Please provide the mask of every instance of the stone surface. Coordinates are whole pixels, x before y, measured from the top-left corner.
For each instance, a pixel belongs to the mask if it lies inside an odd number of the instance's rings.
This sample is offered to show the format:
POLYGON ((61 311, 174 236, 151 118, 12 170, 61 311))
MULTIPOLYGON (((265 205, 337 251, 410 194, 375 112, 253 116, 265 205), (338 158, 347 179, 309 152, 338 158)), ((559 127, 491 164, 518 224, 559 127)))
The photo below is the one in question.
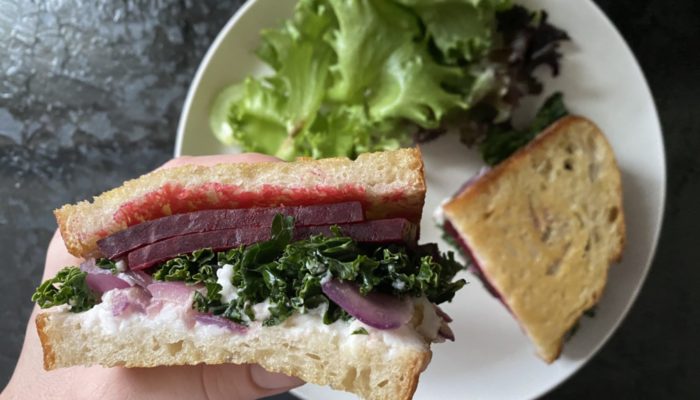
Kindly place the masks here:
MULTIPOLYGON (((107 1, 63 0, 42 1, 0 0, 0 221, 0 254, 4 255, 5 274, 0 281, 0 327, 0 388, 8 381, 20 349, 31 305, 29 298, 41 275, 45 248, 56 226, 51 211, 59 205, 88 197, 157 166, 171 156, 178 117, 193 73, 212 39, 242 1, 144 0, 107 1)), ((700 193, 700 99, 700 58, 698 50, 700 3, 690 0, 665 1, 598 0, 635 52, 649 80, 662 119, 668 160, 668 206, 657 256, 646 283, 630 315, 602 351, 577 374, 545 398, 698 398, 700 389, 696 376, 700 369, 698 335, 700 331, 700 292, 695 287, 700 278, 693 250, 699 245, 695 229, 700 221, 697 203, 700 193)))

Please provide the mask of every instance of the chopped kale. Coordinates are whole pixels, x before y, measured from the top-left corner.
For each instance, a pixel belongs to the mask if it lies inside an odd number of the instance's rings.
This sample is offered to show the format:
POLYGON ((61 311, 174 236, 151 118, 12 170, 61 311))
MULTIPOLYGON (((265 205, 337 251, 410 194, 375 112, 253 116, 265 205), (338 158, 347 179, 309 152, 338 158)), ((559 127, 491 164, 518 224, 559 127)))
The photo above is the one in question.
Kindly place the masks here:
POLYGON ((316 235, 304 240, 292 242, 293 224, 292 218, 277 216, 273 223, 271 240, 218 253, 205 249, 167 261, 156 268, 155 279, 204 284, 207 290, 206 295, 197 292, 193 306, 201 312, 210 312, 243 324, 255 319, 252 305, 268 300, 270 317, 262 322, 266 325, 278 325, 296 311, 303 313, 322 305, 326 307, 324 322, 331 323, 339 319, 348 320, 350 316, 325 296, 321 289, 321 280, 328 275, 358 283, 362 294, 376 291, 411 296, 426 295, 430 301, 438 304, 452 299, 456 291, 465 284, 464 280, 452 281, 455 274, 464 267, 456 262, 451 254, 441 255, 431 246, 418 246, 414 248, 398 245, 371 246, 359 244, 348 237, 340 236, 337 230, 334 236, 316 235), (236 288, 236 298, 225 305, 222 301, 215 271, 227 264, 233 267, 232 285, 236 288))
POLYGON ((41 308, 48 308, 58 305, 69 304, 71 312, 79 312, 87 310, 93 307, 99 300, 97 296, 91 291, 87 285, 86 280, 87 273, 82 271, 77 267, 64 267, 55 277, 44 282, 38 287, 32 297, 32 301, 36 302, 41 308))

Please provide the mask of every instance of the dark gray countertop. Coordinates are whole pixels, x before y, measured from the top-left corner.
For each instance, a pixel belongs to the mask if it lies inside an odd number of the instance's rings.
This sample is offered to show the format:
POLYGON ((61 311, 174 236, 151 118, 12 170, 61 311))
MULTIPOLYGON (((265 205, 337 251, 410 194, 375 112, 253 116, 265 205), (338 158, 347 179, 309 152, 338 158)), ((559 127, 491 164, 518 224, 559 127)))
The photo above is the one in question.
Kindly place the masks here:
MULTIPOLYGON (((31 303, 29 299, 43 268, 44 250, 56 226, 51 211, 57 206, 92 196, 155 167, 171 157, 178 118, 192 76, 209 43, 242 1, 104 1, 66 0, 47 2, 0 0, 0 253, 5 258, 0 287, 2 340, 0 344, 0 388, 9 380, 21 346, 31 303)), ((576 375, 549 394, 546 398, 699 398, 699 334, 700 274, 694 251, 700 243, 696 229, 700 220, 697 204, 700 193, 700 23, 700 3, 693 0, 660 1, 596 0, 625 36, 645 71, 656 100, 664 130, 668 164, 668 200, 663 231, 653 267, 638 300, 627 319, 601 352, 576 375)))

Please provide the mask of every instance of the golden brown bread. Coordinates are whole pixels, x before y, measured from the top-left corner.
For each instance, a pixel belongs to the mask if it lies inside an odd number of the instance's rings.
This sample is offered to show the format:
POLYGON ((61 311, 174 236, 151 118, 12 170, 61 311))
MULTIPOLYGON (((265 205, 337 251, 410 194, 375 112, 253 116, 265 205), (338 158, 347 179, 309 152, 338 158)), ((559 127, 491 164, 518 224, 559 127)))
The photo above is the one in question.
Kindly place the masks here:
POLYGON ((503 300, 536 346, 538 355, 548 362, 554 361, 560 354, 565 334, 575 325, 582 313, 597 303, 606 284, 608 267, 612 262, 620 260, 625 240, 625 230, 620 173, 612 149, 601 131, 591 121, 571 115, 555 123, 525 147, 487 173, 444 206, 444 214, 467 245, 489 282, 501 295, 503 300))
POLYGON ((97 256, 96 241, 136 223, 172 214, 207 208, 236 208, 240 207, 309 204, 356 200, 363 201, 368 219, 402 216, 416 222, 420 221, 425 193, 422 158, 419 149, 402 149, 394 151, 363 154, 353 161, 346 158, 334 158, 318 160, 303 160, 287 163, 224 164, 211 167, 190 165, 155 171, 125 183, 120 187, 101 194, 91 202, 83 201, 74 205, 67 205, 55 211, 61 234, 70 253, 79 257, 97 256))
POLYGON ((109 307, 97 306, 91 310, 78 314, 62 311, 51 311, 39 314, 36 323, 44 352, 44 367, 48 370, 70 366, 99 364, 105 366, 148 367, 168 365, 180 365, 236 363, 257 363, 269 370, 299 377, 306 381, 355 393, 362 398, 382 400, 411 399, 417 385, 420 373, 425 369, 431 358, 430 343, 408 326, 396 335, 404 335, 410 329, 406 343, 401 344, 396 340, 384 340, 383 334, 370 331, 370 335, 352 335, 353 326, 344 321, 338 321, 332 326, 324 325, 320 320, 306 324, 303 319, 290 318, 279 326, 263 327, 259 324, 243 334, 235 333, 216 327, 198 325, 185 329, 180 320, 144 322, 145 316, 121 319, 112 317, 109 307))

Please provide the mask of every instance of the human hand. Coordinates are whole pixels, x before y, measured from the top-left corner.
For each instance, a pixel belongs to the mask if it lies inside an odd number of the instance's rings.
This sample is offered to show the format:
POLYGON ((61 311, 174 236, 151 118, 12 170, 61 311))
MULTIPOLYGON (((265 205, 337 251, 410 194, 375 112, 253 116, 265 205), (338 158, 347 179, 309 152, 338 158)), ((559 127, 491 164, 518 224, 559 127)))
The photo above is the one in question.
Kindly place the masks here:
MULTIPOLYGON (((266 371, 258 365, 207 365, 141 368, 130 368, 76 367, 47 371, 43 370, 43 351, 33 322, 39 308, 35 306, 27 328, 24 344, 12 378, 0 397, 4 399, 158 399, 206 399, 249 400, 281 393, 304 383, 299 379, 266 371)), ((63 240, 57 230, 48 247, 43 280, 53 277, 63 266, 77 265, 82 261, 67 252, 63 240)), ((187 164, 210 165, 221 163, 273 161, 280 161, 273 157, 256 154, 244 154, 197 157, 181 157, 168 162, 160 168, 166 168, 187 164)))

